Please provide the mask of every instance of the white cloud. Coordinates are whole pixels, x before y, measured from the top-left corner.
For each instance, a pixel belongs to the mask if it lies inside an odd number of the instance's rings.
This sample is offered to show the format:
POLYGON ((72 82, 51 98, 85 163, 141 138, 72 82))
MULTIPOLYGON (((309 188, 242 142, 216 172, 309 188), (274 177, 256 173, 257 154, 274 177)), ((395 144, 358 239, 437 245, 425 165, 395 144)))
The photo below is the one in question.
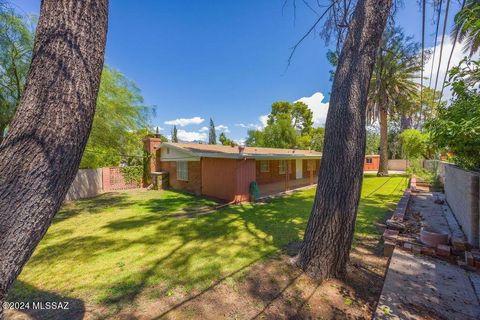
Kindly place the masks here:
MULTIPOLYGON (((429 59, 425 66, 424 73, 424 77, 428 79, 423 79, 424 86, 428 86, 430 83, 430 75, 431 77, 431 87, 434 88, 437 74, 439 75, 437 87, 437 90, 441 90, 443 82, 447 68, 448 60, 452 50, 453 44, 450 37, 445 37, 442 54, 442 59, 440 67, 440 71, 438 72, 438 64, 440 56, 441 39, 438 39, 437 44, 435 51, 435 59, 429 59), (434 65, 434 69, 432 74, 432 62, 434 65)), ((454 66, 458 65, 461 60, 467 55, 462 52, 463 44, 458 42, 455 47, 449 67, 450 70, 454 66)), ((446 87, 443 94, 443 100, 449 101, 452 95, 450 89, 446 87)), ((472 57, 477 59, 480 55, 477 54, 472 57)), ((433 55, 434 46, 428 49, 430 49, 433 55)), ((416 81, 420 84, 420 78, 416 81)), ((448 75, 447 78, 448 81, 448 75)))
POLYGON ((246 139, 242 138, 238 139, 235 139, 234 142, 239 145, 245 145, 245 143, 246 139))
POLYGON ((198 131, 202 132, 206 132, 210 129, 209 128, 205 126, 203 127, 198 131))
POLYGON ((263 128, 267 126, 268 116, 269 115, 261 115, 259 118, 260 123, 261 121, 262 127, 263 128))
POLYGON ((315 92, 312 96, 308 97, 303 97, 294 102, 299 101, 305 103, 313 113, 313 118, 315 128, 316 127, 325 125, 327 115, 329 106, 329 102, 323 102, 324 98, 324 94, 320 92, 315 92))
POLYGON ((163 131, 164 131, 164 128, 158 127, 160 126, 156 126, 155 125, 154 130, 163 131))
POLYGON ((219 125, 215 127, 217 131, 226 132, 224 133, 229 133, 230 131, 228 127, 228 126, 223 125, 219 125))
POLYGON ((254 124, 256 123, 247 123, 249 124, 241 123, 236 123, 235 126, 240 127, 246 129, 262 130, 267 124, 268 119, 268 115, 260 115, 258 119, 260 123, 254 124))
POLYGON ((164 123, 168 125, 177 125, 182 127, 193 124, 201 124, 204 120, 203 118, 196 116, 198 117, 188 118, 182 118, 171 120, 165 121, 164 123))
POLYGON ((260 125, 251 123, 247 124, 242 123, 238 123, 234 125, 236 126, 247 129, 258 129, 262 127, 260 125))
POLYGON ((177 136, 180 141, 185 141, 189 142, 202 140, 202 141, 206 140, 207 136, 206 133, 198 132, 194 132, 182 130, 178 130, 177 132, 177 136))

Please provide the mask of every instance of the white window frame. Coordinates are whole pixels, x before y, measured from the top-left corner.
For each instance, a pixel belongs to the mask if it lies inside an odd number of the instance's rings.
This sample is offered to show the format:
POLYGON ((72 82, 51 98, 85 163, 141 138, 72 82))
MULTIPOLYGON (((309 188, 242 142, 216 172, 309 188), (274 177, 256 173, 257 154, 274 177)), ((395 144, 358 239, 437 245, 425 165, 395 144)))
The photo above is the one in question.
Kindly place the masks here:
POLYGON ((281 175, 286 174, 287 168, 287 160, 279 160, 279 174, 281 175))
POLYGON ((176 170, 177 176, 177 180, 184 181, 188 181, 188 161, 177 161, 177 166, 176 170))
POLYGON ((270 161, 268 160, 261 160, 260 163, 260 172, 265 173, 271 172, 270 171, 270 161))

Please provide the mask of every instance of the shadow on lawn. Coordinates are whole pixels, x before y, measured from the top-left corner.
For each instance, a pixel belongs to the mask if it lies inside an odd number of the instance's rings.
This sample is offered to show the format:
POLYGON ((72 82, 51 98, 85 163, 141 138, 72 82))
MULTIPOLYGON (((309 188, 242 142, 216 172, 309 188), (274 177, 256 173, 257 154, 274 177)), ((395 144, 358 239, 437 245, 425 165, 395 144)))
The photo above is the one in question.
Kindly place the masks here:
POLYGON ((16 312, 20 312, 28 315, 32 319, 45 320, 43 319, 58 320, 68 319, 75 320, 80 320, 84 318, 85 312, 85 306, 82 300, 59 295, 56 293, 47 291, 43 291, 28 284, 22 281, 17 280, 14 284, 8 296, 7 301, 23 303, 25 307, 27 302, 29 307, 20 310, 16 309, 16 312), (47 301, 51 306, 54 302, 58 307, 61 303, 61 308, 47 308, 47 301))
MULTIPOLYGON (((140 250, 145 250, 145 256, 153 257, 140 272, 132 272, 109 284, 109 288, 102 288, 98 301, 110 307, 115 312, 120 312, 123 305, 131 305, 142 292, 146 292, 159 284, 164 284, 159 293, 164 296, 169 289, 178 286, 199 290, 197 295, 188 294, 185 299, 165 312, 165 314, 190 302, 230 277, 234 276, 266 256, 279 251, 289 243, 301 240, 313 203, 312 193, 294 193, 288 197, 278 198, 267 204, 250 204, 230 206, 208 214, 185 219, 177 219, 168 216, 169 210, 173 210, 212 205, 212 201, 199 198, 191 198, 179 193, 179 198, 136 200, 131 200, 128 194, 106 194, 96 198, 76 202, 71 208, 67 206, 56 218, 56 222, 62 221, 80 213, 97 214, 107 209, 123 208, 134 205, 147 210, 128 218, 113 220, 102 227, 108 231, 104 236, 73 236, 57 243, 40 247, 29 263, 33 265, 47 265, 49 261, 76 260, 84 262, 102 255, 122 251, 134 246, 140 250), (151 228, 153 232, 141 237, 131 238, 119 236, 112 239, 112 233, 126 232, 130 234, 141 233, 143 228, 151 228), (158 247, 169 245, 170 251, 158 254, 158 247), (237 246, 233 251, 228 251, 228 246, 237 246), (227 266, 239 266, 234 269, 227 266)), ((387 210, 386 205, 391 201, 388 195, 376 195, 361 201, 362 214, 357 222, 357 229, 361 232, 371 232, 372 219, 387 210)), ((69 230, 62 230, 62 235, 67 234, 69 230)))
POLYGON ((128 193, 110 192, 108 193, 104 193, 92 198, 77 200, 74 202, 67 203, 61 211, 57 213, 53 221, 54 224, 68 219, 82 213, 89 214, 96 214, 100 213, 106 209, 110 207, 114 207, 118 209, 127 207, 135 203, 135 201, 129 199, 128 193))
MULTIPOLYGON (((180 237, 182 242, 167 254, 155 260, 142 272, 123 278, 112 284, 102 302, 108 305, 120 305, 134 301, 142 291, 152 286, 151 279, 157 280, 155 277, 159 270, 172 270, 169 287, 183 286, 201 289, 200 294, 188 298, 172 308, 172 310, 192 300, 228 278, 238 273, 268 255, 277 252, 289 242, 299 240, 309 213, 312 198, 293 195, 288 201, 283 198, 277 199, 268 205, 238 205, 224 208, 210 214, 182 220, 167 218, 158 209, 163 207, 162 200, 151 199, 147 203, 150 213, 137 217, 112 222, 105 227, 115 232, 126 230, 133 232, 138 228, 158 225, 155 236, 142 238, 141 243, 148 244, 151 249, 161 245, 171 237, 180 237), (226 256, 221 262, 215 257, 222 254, 225 245, 237 244, 237 240, 245 244, 245 249, 226 256), (246 265, 226 274, 222 270, 236 261, 247 261, 246 265), (195 265, 197 259, 208 262, 200 267, 195 265), (245 231, 254 238, 248 237, 248 243, 243 239, 245 231)), ((121 250, 121 244, 113 245, 113 250, 121 250)), ((164 287, 165 293, 169 289, 164 287)))

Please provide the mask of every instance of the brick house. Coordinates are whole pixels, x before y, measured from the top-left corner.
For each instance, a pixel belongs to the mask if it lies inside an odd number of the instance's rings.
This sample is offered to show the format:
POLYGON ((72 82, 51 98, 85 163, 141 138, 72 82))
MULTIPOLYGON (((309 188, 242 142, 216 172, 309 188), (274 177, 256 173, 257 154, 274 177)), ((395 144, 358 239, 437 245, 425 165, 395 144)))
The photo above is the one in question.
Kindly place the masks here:
POLYGON ((364 165, 364 171, 376 171, 379 169, 380 157, 379 155, 367 155, 365 156, 364 165))
POLYGON ((145 150, 153 155, 150 160, 149 166, 150 172, 164 171, 169 173, 169 184, 171 188, 181 190, 230 202, 250 201, 249 188, 251 181, 256 181, 259 187, 261 195, 266 195, 314 184, 317 182, 318 170, 322 153, 309 150, 285 149, 213 145, 189 143, 178 143, 162 142, 157 138, 145 138, 145 150))

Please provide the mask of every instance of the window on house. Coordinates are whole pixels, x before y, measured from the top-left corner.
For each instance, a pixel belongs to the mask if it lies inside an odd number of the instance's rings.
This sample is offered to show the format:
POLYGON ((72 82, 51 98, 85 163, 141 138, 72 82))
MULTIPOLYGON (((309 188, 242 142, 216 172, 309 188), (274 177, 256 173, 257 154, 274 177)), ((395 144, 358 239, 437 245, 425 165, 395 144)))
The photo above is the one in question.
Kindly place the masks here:
POLYGON ((177 180, 188 181, 188 162, 186 161, 178 161, 176 171, 177 169, 177 180))
POLYGON ((170 150, 167 146, 166 151, 166 153, 169 154, 170 152, 170 150))
POLYGON ((269 161, 267 160, 263 160, 261 161, 260 162, 260 172, 270 172, 270 170, 269 161))
POLYGON ((280 160, 279 163, 279 174, 285 174, 286 172, 287 167, 287 163, 286 160, 280 160))
POLYGON ((373 159, 371 158, 366 158, 366 163, 368 164, 372 164, 373 163, 373 159))

